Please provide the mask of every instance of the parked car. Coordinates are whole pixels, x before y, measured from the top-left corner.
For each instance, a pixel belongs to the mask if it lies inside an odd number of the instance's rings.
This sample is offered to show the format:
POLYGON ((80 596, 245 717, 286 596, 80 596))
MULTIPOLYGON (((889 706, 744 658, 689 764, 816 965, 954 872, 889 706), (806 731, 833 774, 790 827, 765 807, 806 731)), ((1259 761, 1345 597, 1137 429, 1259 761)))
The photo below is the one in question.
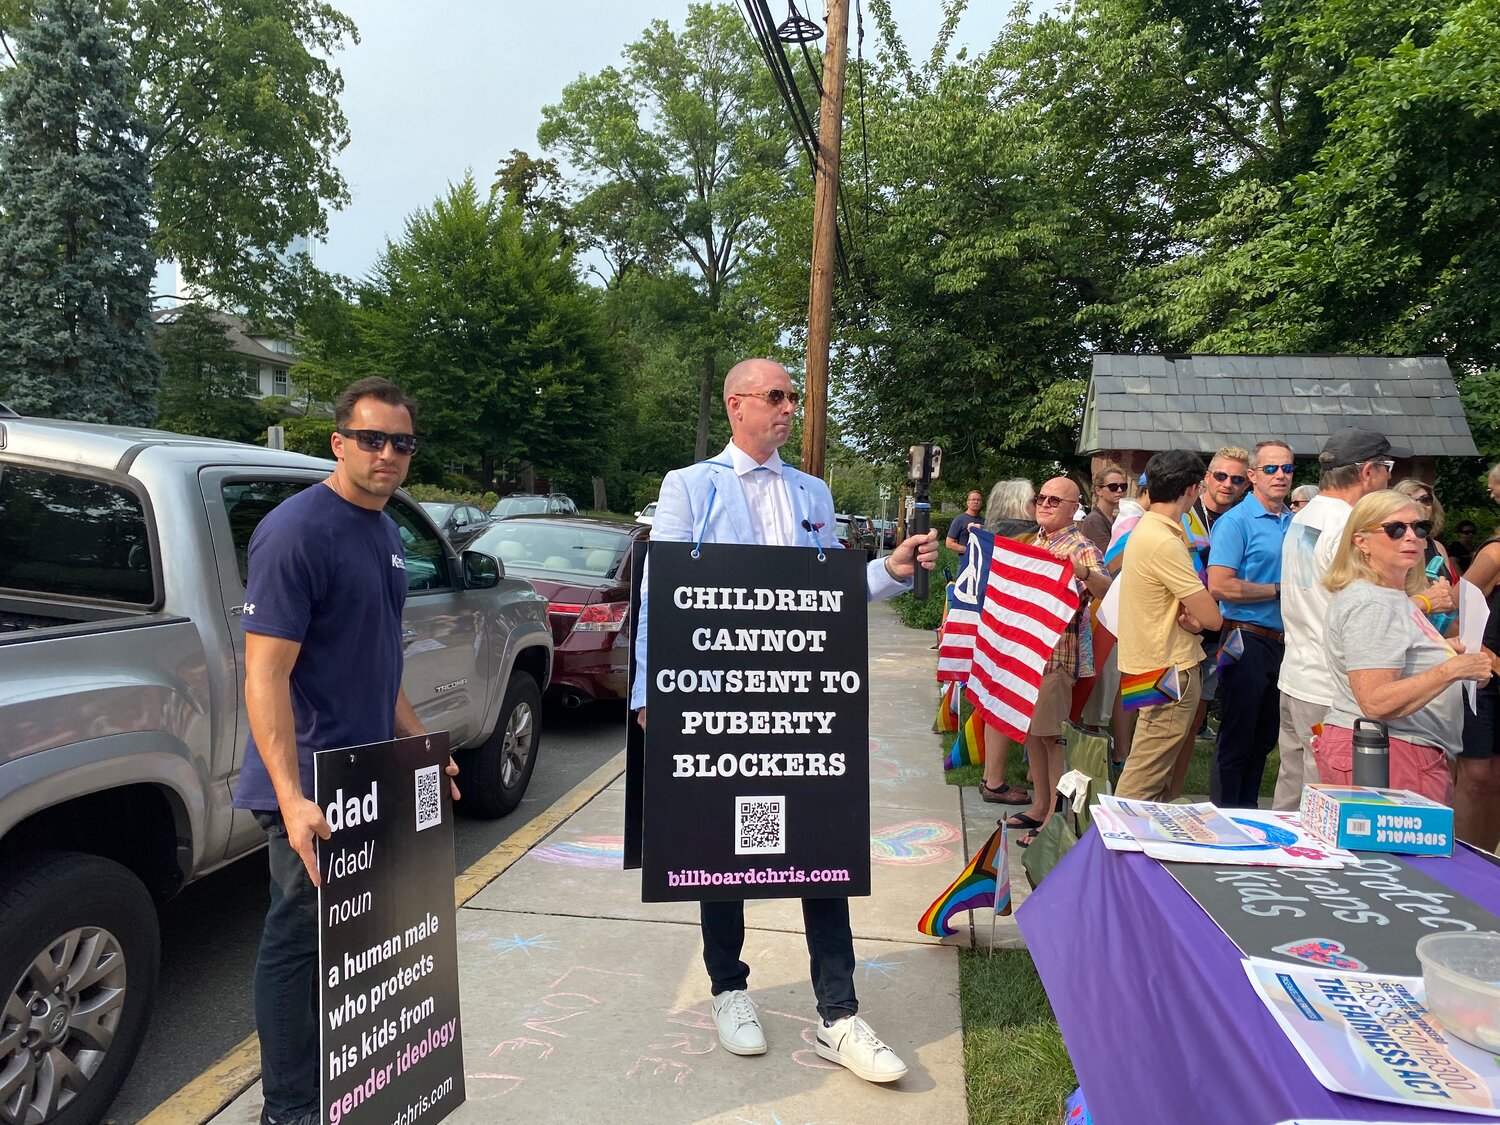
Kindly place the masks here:
POLYGON ((846 548, 863 550, 869 559, 875 558, 878 553, 878 541, 869 517, 839 513, 835 513, 835 518, 837 538, 846 548))
POLYGON ((646 505, 643 509, 635 513, 636 521, 648 527, 653 526, 657 503, 655 500, 646 505))
POLYGON ((461 548, 491 524, 491 517, 481 509, 469 504, 436 502, 422 502, 421 506, 428 514, 455 548, 461 548))
POLYGON ((569 516, 577 514, 577 507, 573 500, 564 494, 556 493, 544 495, 524 493, 513 493, 501 499, 491 511, 491 517, 495 520, 507 519, 515 516, 540 514, 569 516))
POLYGON ((592 700, 625 699, 628 662, 627 624, 631 582, 630 544, 649 535, 649 528, 639 523, 589 517, 522 516, 495 523, 475 541, 474 548, 500 558, 508 574, 526 578, 548 602, 555 654, 551 694, 570 707, 592 700))
MULTIPOLYGON (((251 813, 230 807, 249 731, 243 699, 245 586, 248 540, 261 519, 285 498, 326 478, 332 463, 292 453, 141 429, 6 417, 0 420, 0 1121, 102 1122, 137 1053, 155 997, 160 945, 156 905, 198 878, 265 845, 251 813)), ((398 490, 385 509, 406 543, 405 690, 427 729, 449 731, 465 779, 461 807, 493 817, 515 808, 527 789, 540 747, 540 703, 554 660, 546 604, 526 581, 505 577, 495 557, 452 548, 416 503, 398 490)))

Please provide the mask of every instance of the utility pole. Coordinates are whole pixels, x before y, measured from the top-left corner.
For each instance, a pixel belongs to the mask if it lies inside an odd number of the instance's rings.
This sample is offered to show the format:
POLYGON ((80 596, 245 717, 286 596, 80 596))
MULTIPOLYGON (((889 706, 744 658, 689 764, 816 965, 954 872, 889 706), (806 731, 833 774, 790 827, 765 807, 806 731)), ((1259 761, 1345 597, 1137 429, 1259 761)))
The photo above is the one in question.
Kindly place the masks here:
POLYGON ((829 361, 834 282, 836 273, 837 224, 843 103, 849 15, 848 0, 827 0, 827 40, 823 56, 817 168, 815 174, 815 203, 811 262, 808 346, 806 365, 802 471, 822 478, 825 467, 829 361))

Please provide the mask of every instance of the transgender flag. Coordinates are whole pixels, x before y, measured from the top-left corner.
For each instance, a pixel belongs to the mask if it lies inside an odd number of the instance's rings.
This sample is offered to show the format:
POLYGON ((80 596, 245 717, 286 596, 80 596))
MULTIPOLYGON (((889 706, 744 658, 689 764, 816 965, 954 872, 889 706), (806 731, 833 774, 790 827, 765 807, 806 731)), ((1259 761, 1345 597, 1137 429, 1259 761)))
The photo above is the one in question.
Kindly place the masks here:
POLYGON ((954 597, 963 596, 964 602, 949 609, 949 622, 959 613, 960 631, 945 629, 939 664, 938 679, 966 679, 970 701, 984 721, 1015 741, 1024 741, 1034 710, 1039 685, 1048 658, 1081 604, 1069 564, 1042 548, 1003 538, 971 527, 969 552, 954 588, 954 597))

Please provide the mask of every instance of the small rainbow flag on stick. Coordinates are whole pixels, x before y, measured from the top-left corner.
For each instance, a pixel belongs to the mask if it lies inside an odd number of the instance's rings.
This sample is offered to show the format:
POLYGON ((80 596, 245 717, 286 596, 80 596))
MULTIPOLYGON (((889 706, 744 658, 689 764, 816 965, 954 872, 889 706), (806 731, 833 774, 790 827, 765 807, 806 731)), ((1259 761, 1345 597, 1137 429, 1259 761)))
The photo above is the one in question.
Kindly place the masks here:
POLYGON ((972 708, 956 732, 953 744, 949 748, 944 763, 945 771, 967 765, 983 765, 985 757, 985 743, 984 724, 982 719, 972 708))
POLYGON ((1136 674, 1121 674, 1121 700, 1124 710, 1138 710, 1145 707, 1177 702, 1182 698, 1178 672, 1175 665, 1159 670, 1136 674))
POLYGON ((939 733, 947 733, 955 731, 958 726, 958 716, 959 706, 957 693, 961 685, 951 681, 942 686, 937 713, 932 729, 939 733))
POLYGON ((920 918, 917 927, 920 933, 935 937, 952 936, 956 931, 951 924, 952 918, 961 911, 983 908, 993 909, 996 915, 1011 914, 1011 897, 1006 831, 1003 821, 950 887, 937 898, 920 918))

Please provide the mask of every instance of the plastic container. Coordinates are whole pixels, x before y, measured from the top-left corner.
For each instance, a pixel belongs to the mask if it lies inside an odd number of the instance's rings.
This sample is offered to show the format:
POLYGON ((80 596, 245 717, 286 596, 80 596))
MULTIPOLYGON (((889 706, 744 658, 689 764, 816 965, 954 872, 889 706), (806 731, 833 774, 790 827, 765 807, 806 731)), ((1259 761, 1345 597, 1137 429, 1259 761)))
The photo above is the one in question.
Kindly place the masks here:
POLYGON ((1486 932, 1449 933, 1424 935, 1416 944, 1415 951, 1422 967, 1428 1007, 1444 1030, 1485 1051, 1500 1052, 1500 933, 1486 932))

